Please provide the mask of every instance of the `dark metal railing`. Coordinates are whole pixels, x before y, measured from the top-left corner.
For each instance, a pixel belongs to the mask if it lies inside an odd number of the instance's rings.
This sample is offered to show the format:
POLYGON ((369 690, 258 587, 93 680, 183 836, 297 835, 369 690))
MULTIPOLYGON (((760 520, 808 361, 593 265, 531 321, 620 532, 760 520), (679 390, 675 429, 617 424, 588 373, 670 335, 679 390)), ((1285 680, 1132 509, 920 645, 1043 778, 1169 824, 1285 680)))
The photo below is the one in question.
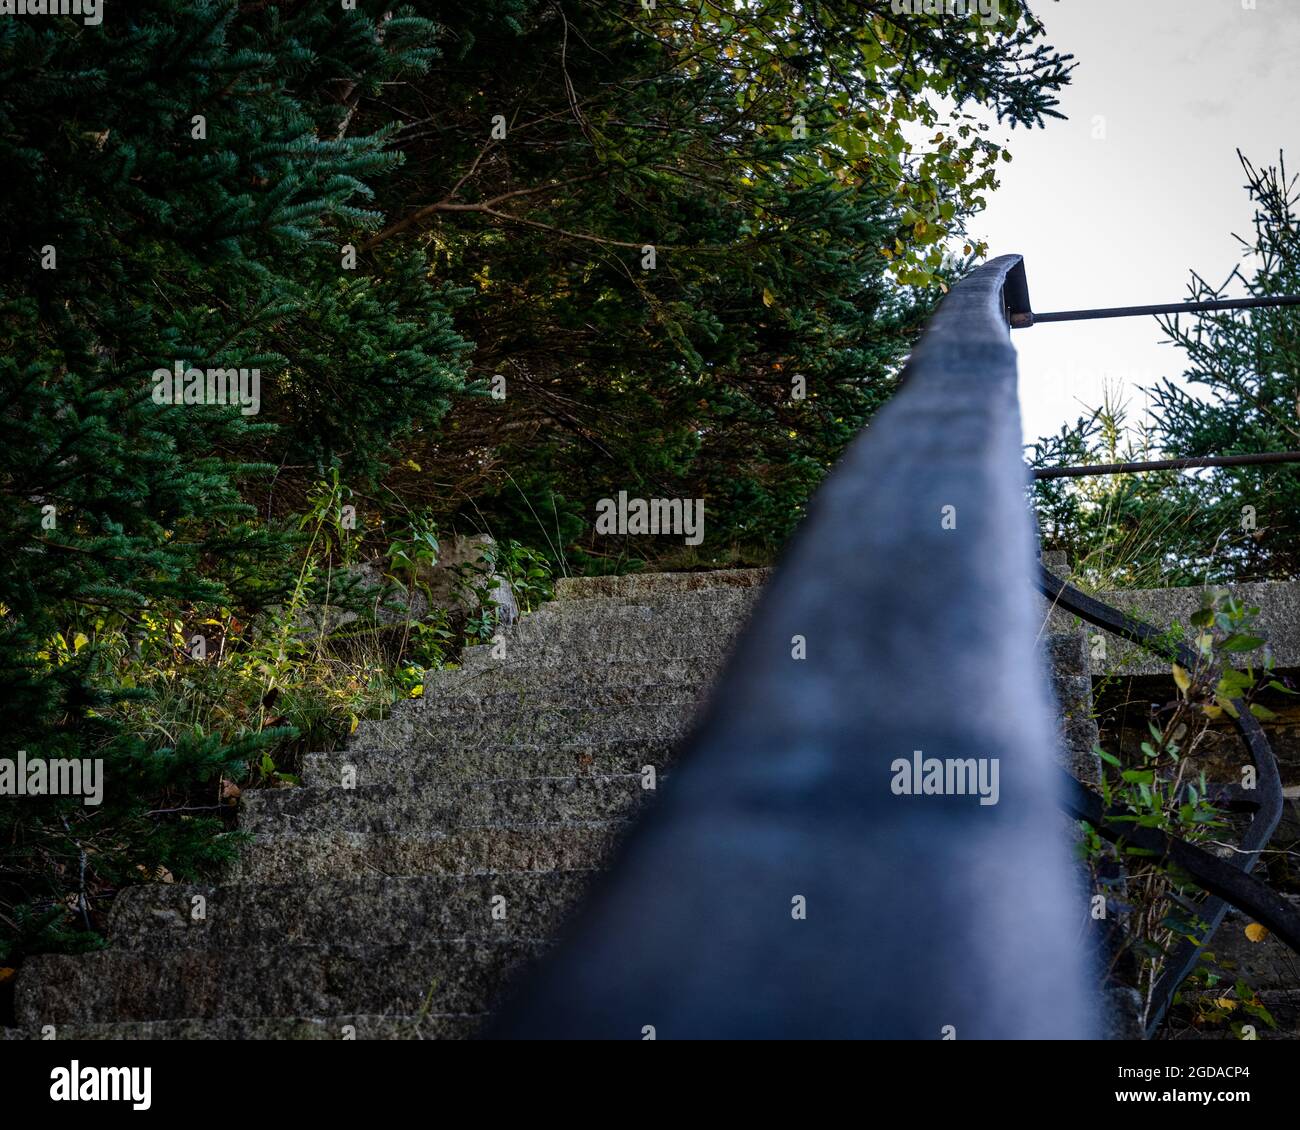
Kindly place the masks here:
MULTIPOLYGON (((1300 946, 1300 915, 1248 873, 1277 823, 1282 799, 1275 762, 1249 710, 1237 714, 1260 784, 1250 828, 1231 863, 1129 821, 1057 766, 1057 737, 1044 665, 1034 645, 1041 613, 1034 603, 1035 537, 1027 505, 1010 325, 1034 320, 1021 258, 1007 255, 971 272, 942 302, 907 364, 902 387, 852 445, 819 492, 761 599, 659 801, 639 823, 551 956, 523 980, 491 1029, 496 1037, 1073 1038, 1099 1035, 1097 972, 1082 942, 1083 902, 1056 806, 1116 840, 1144 848, 1182 869, 1210 894, 1197 911, 1212 933, 1229 902, 1247 910, 1293 947, 1300 946), (944 762, 998 765, 997 803, 955 794, 900 795, 898 779, 916 752, 944 762)), ((1159 634, 1043 572, 1037 585, 1059 607, 1140 644, 1168 651, 1159 634)), ((1152 1029, 1203 947, 1191 940, 1171 955, 1154 995, 1152 1029)))
POLYGON ((1035 641, 1039 613, 1030 584, 1036 543, 1028 507, 1007 306, 1028 293, 1018 255, 991 261, 952 287, 911 356, 901 390, 874 418, 822 486, 741 636, 706 711, 662 791, 551 957, 522 983, 493 1030, 508 1037, 727 1037, 1051 1038, 1095 1035, 1093 980, 1080 938, 1084 914, 1056 804, 1062 801, 1050 691, 1035 641), (896 768, 916 752, 935 759, 998 761, 997 804, 966 795, 896 795, 896 768))
POLYGON ((1272 296, 1241 299, 1225 299, 1106 308, 1051 312, 1036 312, 1026 309, 1014 311, 1011 324, 1018 329, 1046 323, 1148 316, 1161 316, 1241 310, 1287 307, 1300 305, 1300 296, 1272 296))

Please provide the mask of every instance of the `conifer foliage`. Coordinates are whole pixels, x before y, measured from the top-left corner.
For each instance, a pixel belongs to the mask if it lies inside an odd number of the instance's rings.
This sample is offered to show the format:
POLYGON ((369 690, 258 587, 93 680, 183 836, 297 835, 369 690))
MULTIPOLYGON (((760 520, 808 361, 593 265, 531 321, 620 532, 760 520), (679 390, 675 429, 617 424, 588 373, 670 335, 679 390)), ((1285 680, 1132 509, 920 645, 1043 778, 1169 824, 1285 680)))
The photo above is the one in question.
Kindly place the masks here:
MULTIPOLYGON (((343 269, 340 248, 374 219, 369 183, 397 163, 382 133, 363 137, 347 129, 351 103, 397 77, 425 69, 434 53, 432 23, 412 17, 386 21, 322 4, 236 6, 211 0, 144 0, 115 8, 98 28, 81 28, 75 20, 0 20, 0 196, 7 221, 0 235, 0 444, 5 453, 0 508, 0 662, 7 754, 104 757, 109 780, 103 807, 92 811, 77 798, 4 804, 0 824, 8 874, 25 891, 42 876, 58 890, 87 867, 86 852, 102 829, 116 829, 127 849, 93 851, 92 876, 112 854, 115 883, 139 867, 187 872, 212 852, 212 818, 157 819, 143 810, 172 784, 180 807, 224 772, 233 778, 255 747, 276 736, 196 734, 179 747, 159 749, 109 726, 99 710, 110 696, 131 693, 100 678, 108 659, 94 642, 120 629, 140 645, 151 610, 274 600, 283 592, 293 546, 285 530, 261 521, 247 500, 250 483, 285 463, 371 474, 393 435, 438 421, 459 378, 464 342, 452 327, 448 298, 428 283, 419 250, 394 246, 369 273, 343 269), (153 372, 181 368, 260 370, 260 412, 225 405, 157 403, 153 372)), ((26 920, 10 889, 4 923, 12 931, 39 935, 50 914, 26 920)))
MULTIPOLYGON (((1083 576, 1106 587, 1202 584, 1208 581, 1284 579, 1300 574, 1300 468, 1289 463, 1041 482, 1035 490, 1049 544, 1065 550, 1083 576)), ((1136 428, 1126 428, 1119 405, 1106 405, 1036 446, 1033 460, 1044 466, 1145 459, 1258 454, 1300 450, 1300 319, 1294 306, 1170 316, 1161 323, 1167 340, 1178 347, 1184 369, 1178 382, 1167 378, 1151 389, 1151 417, 1136 428)), ((1266 298, 1300 294, 1300 221, 1296 216, 1297 189, 1282 160, 1261 168, 1242 155, 1246 191, 1254 207, 1253 232, 1241 238, 1242 262, 1218 285, 1193 272, 1186 297, 1191 302, 1245 297, 1266 298)))
MULTIPOLYGON (((1070 62, 1046 47, 1028 6, 1007 1, 993 24, 846 0, 590 0, 138 0, 108 5, 98 26, 62 16, 0 19, 0 451, 0 695, 7 756, 103 758, 108 778, 101 807, 75 797, 0 803, 0 956, 90 943, 107 894, 141 877, 192 875, 230 851, 221 809, 252 761, 280 781, 266 748, 285 737, 271 694, 252 711, 218 710, 205 700, 204 659, 185 650, 197 626, 220 624, 223 654, 253 645, 260 618, 316 600, 335 565, 381 555, 397 525, 435 553, 434 522, 490 526, 510 558, 542 571, 521 541, 572 568, 611 570, 681 552, 681 544, 599 538, 592 525, 599 500, 623 493, 703 501, 708 543, 694 563, 775 554, 823 474, 893 386, 902 357, 946 279, 985 249, 963 238, 1007 154, 972 110, 1030 126, 1049 118, 1070 62), (125 670, 167 662, 188 727, 151 727, 150 696, 125 670), (347 547, 330 533, 343 497, 365 512, 347 547)), ((295 655, 286 627, 266 653, 279 664, 295 655)))

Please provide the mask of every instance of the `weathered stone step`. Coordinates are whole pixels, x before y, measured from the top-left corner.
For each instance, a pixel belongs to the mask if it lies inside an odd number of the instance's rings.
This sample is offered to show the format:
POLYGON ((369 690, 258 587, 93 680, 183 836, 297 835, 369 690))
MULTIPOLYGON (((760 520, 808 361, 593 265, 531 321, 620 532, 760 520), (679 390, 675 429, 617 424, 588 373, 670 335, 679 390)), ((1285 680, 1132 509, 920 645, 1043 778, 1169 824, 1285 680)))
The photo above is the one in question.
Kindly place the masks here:
POLYGON ((152 951, 175 948, 240 948, 258 946, 387 946, 434 940, 532 938, 548 936, 591 881, 592 870, 464 875, 372 876, 305 883, 147 884, 127 889, 115 900, 109 919, 109 937, 115 948, 152 951))
POLYGON ((503 641, 499 655, 495 644, 483 644, 466 648, 462 653, 462 670, 475 672, 486 670, 510 671, 527 666, 545 669, 584 666, 600 662, 645 664, 696 658, 718 665, 729 656, 734 640, 719 634, 687 634, 670 631, 662 633, 605 634, 568 642, 562 645, 529 641, 525 644, 507 639, 503 641))
POLYGON ((357 945, 352 947, 263 945, 247 949, 105 950, 83 955, 39 955, 25 961, 15 992, 18 1026, 38 1033, 44 1025, 69 1026, 122 1022, 203 1020, 224 1017, 308 1017, 476 1014, 488 1011, 512 973, 545 951, 546 942, 523 940, 434 941, 402 946, 357 945))
POLYGON ((762 586, 769 578, 772 570, 765 568, 697 572, 634 574, 600 577, 563 578, 557 581, 554 592, 557 600, 601 597, 618 599, 653 593, 681 593, 727 587, 748 588, 762 586))
POLYGON ((758 601, 758 590, 735 589, 729 592, 696 593, 689 597, 656 597, 634 601, 553 601, 513 623, 513 631, 553 632, 582 627, 599 628, 609 631, 637 631, 647 624, 697 625, 706 631, 718 628, 736 628, 745 623, 758 601))
MULTIPOLYGON (((328 1017, 225 1017, 105 1023, 69 1023, 56 1025, 53 1040, 90 1041, 193 1040, 262 1041, 281 1040, 464 1040, 472 1038, 486 1021, 486 1014, 414 1014, 408 1015, 347 1015, 328 1017)), ((41 1032, 22 1029, 1 1029, 0 1039, 35 1040, 48 1038, 41 1032)))
POLYGON ((597 618, 533 615, 501 633, 504 649, 530 648, 542 644, 558 648, 592 648, 622 637, 631 637, 657 647, 665 654, 679 654, 687 640, 713 638, 728 642, 744 627, 747 610, 728 608, 723 609, 658 611, 631 606, 618 615, 597 618))
POLYGON ((360 748, 330 753, 312 753, 303 758, 302 783, 310 787, 343 787, 348 780, 354 785, 388 785, 412 787, 443 782, 497 779, 636 774, 649 764, 661 771, 670 765, 676 751, 673 742, 650 737, 599 742, 488 747, 478 750, 417 749, 387 750, 360 748))
POLYGON ((388 833, 311 832, 282 835, 260 833, 242 847, 238 861, 231 870, 232 881, 277 883, 375 875, 407 876, 594 869, 602 866, 629 825, 627 821, 609 820, 566 824, 507 824, 459 829, 441 833, 392 834, 388 833))
POLYGON ((650 682, 631 686, 603 686, 588 684, 557 684, 547 687, 492 693, 472 692, 456 696, 440 694, 431 697, 426 690, 425 697, 411 701, 410 713, 441 718, 477 718, 485 714, 509 716, 522 711, 535 711, 562 708, 588 708, 611 709, 632 706, 657 705, 692 705, 700 701, 708 691, 700 684, 650 682))
POLYGON ((308 787, 256 791, 244 796, 240 829, 252 833, 334 831, 408 833, 418 831, 429 833, 472 825, 575 823, 628 817, 653 797, 653 790, 643 789, 640 775, 538 778, 472 782, 449 782, 412 789, 398 786, 308 787))
POLYGON ((397 750, 435 747, 461 751, 508 745, 564 744, 582 740, 597 742, 640 737, 657 737, 663 740, 676 740, 686 733, 697 711, 696 703, 642 703, 635 705, 599 708, 583 706, 560 707, 495 714, 465 711, 425 716, 413 711, 396 712, 388 720, 362 722, 352 737, 348 750, 397 750))
POLYGON ((611 620, 632 616, 640 619, 648 612, 654 614, 694 614, 714 610, 721 613, 745 616, 759 598, 761 589, 720 588, 681 593, 657 594, 653 593, 623 598, 568 598, 545 603, 523 617, 519 623, 552 621, 611 620))
POLYGON ((585 690, 594 687, 612 689, 640 687, 648 684, 667 685, 681 684, 707 688, 719 673, 719 658, 687 657, 651 662, 610 662, 603 660, 575 663, 565 668, 546 668, 535 670, 523 667, 500 673, 489 669, 467 670, 458 667, 427 671, 424 683, 426 699, 449 700, 459 696, 543 692, 553 689, 560 693, 585 690))

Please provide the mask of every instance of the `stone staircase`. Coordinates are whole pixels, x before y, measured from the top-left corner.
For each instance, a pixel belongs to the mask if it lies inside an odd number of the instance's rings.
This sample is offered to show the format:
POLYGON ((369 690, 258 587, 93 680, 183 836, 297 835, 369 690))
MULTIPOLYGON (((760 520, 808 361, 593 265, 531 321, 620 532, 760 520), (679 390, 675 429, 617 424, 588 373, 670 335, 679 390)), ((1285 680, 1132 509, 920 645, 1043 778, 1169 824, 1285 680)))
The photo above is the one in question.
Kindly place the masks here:
POLYGON ((84 956, 34 956, 23 965, 16 988, 17 1038, 452 1038, 472 1035, 511 974, 540 953, 638 809, 651 799, 766 575, 756 570, 561 581, 556 600, 501 634, 500 643, 467 649, 459 669, 429 673, 423 698, 402 703, 388 720, 362 723, 346 751, 308 755, 301 788, 253 791, 243 798, 240 827, 252 837, 229 881, 215 885, 151 884, 126 889, 115 902, 108 922, 111 948, 84 956))
MULTIPOLYGON (((423 698, 402 703, 386 721, 362 723, 346 751, 308 755, 301 788, 253 791, 243 798, 240 827, 252 836, 232 874, 219 885, 155 884, 129 888, 114 903, 109 926, 111 948, 85 956, 35 956, 23 965, 15 991, 18 1024, 7 1038, 228 1039, 464 1038, 475 1034, 514 973, 540 954, 641 806, 650 803, 766 576, 762 570, 561 580, 555 601, 503 632, 497 644, 468 649, 460 669, 429 673, 423 698)), ((1044 641, 1062 711, 1063 750, 1069 767, 1084 778, 1097 773, 1090 673, 1082 631, 1051 635, 1044 641)))

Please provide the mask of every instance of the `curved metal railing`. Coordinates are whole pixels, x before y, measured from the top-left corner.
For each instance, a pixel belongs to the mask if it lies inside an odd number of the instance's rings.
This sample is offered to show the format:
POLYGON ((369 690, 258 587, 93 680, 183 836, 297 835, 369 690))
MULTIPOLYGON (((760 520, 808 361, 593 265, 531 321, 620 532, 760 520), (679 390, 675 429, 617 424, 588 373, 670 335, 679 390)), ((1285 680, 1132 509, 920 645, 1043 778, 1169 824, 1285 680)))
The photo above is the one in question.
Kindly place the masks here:
MULTIPOLYGON (((1234 722, 1257 773, 1254 794, 1236 797, 1236 806, 1251 813, 1251 820, 1230 862, 1150 828, 1143 828, 1124 818, 1132 815, 1116 809, 1105 811, 1100 798, 1076 781, 1068 785, 1067 810, 1113 842, 1127 842, 1173 864, 1210 894, 1195 910, 1204 930, 1199 940, 1184 938, 1166 958, 1165 968, 1152 990, 1146 1021, 1147 1037, 1155 1036, 1180 985, 1194 968, 1230 905, 1247 911, 1293 949, 1300 953, 1300 912, 1250 874, 1281 820, 1283 804, 1282 788, 1276 760, 1261 727, 1244 702, 1234 700, 1234 722)), ((1171 642, 1167 635, 1078 590, 1042 566, 1037 586, 1053 605, 1193 671, 1201 660, 1186 644, 1171 642)))

